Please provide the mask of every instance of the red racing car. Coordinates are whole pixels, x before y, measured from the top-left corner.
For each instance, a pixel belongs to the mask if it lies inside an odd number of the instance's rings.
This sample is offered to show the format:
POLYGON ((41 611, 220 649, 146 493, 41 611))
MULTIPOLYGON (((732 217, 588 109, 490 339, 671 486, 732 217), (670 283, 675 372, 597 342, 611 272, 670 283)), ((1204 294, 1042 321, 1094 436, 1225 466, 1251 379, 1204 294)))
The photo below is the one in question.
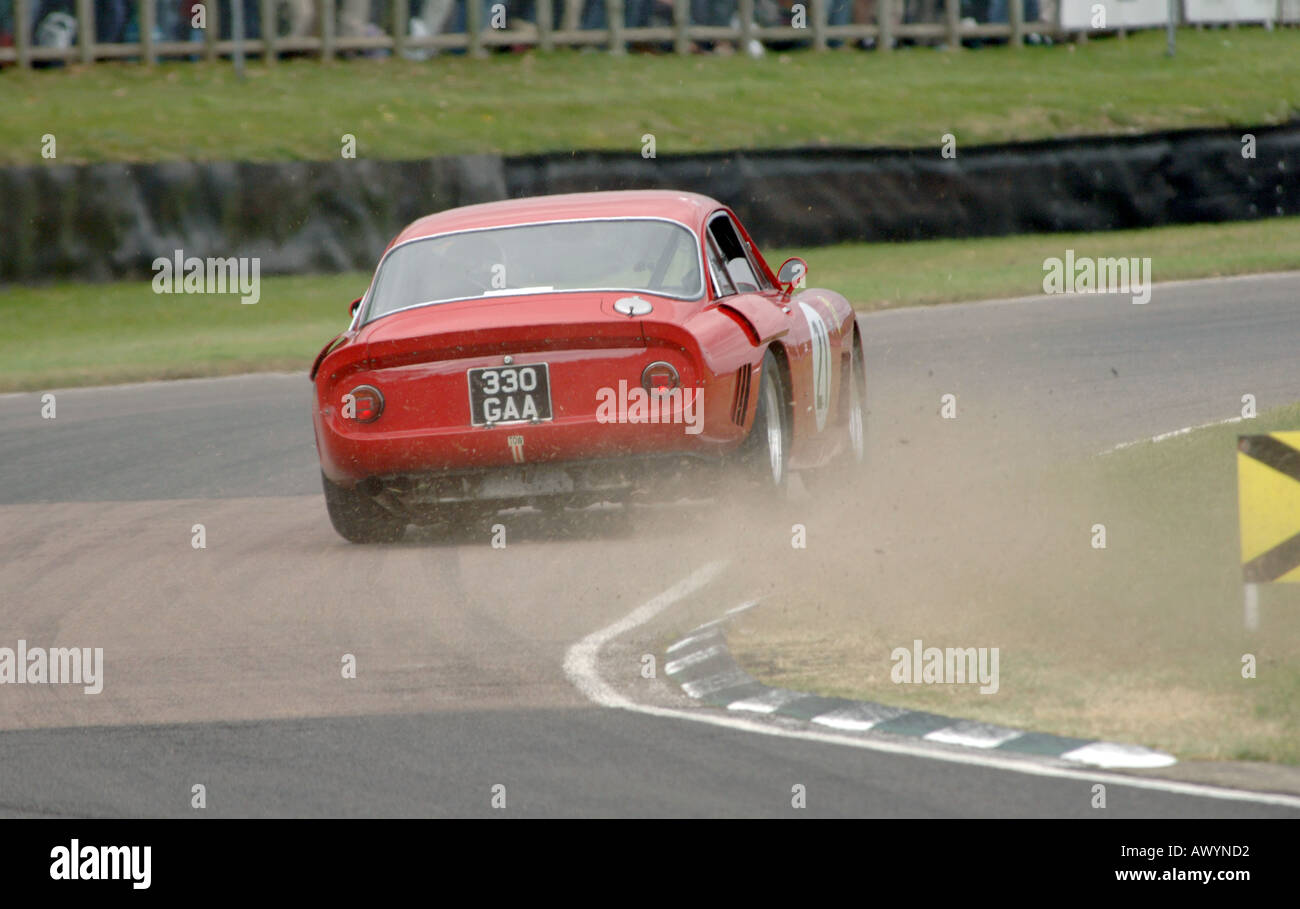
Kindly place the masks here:
POLYGON ((322 350, 313 367, 315 433, 329 515, 336 530, 351 542, 396 541, 409 525, 461 521, 468 511, 535 505, 547 507, 682 496, 706 477, 738 476, 764 493, 783 492, 790 470, 820 472, 860 464, 864 457, 865 375, 861 338, 851 305, 836 292, 803 288, 807 265, 794 257, 773 273, 732 210, 709 197, 675 191, 620 191, 530 198, 469 206, 424 217, 404 229, 385 250, 366 295, 353 303, 350 327, 322 350))

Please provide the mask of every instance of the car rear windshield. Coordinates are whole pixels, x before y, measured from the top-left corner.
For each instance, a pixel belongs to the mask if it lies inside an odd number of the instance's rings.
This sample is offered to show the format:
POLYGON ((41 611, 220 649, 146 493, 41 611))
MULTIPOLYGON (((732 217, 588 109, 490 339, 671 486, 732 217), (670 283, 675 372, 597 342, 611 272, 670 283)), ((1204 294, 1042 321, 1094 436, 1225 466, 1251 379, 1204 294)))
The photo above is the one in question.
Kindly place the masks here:
POLYGON ((447 234, 409 242, 393 249, 382 262, 375 279, 368 309, 368 319, 413 306, 479 297, 589 290, 642 291, 685 299, 697 299, 703 292, 699 251, 694 233, 678 223, 649 219, 578 221, 525 225, 447 234))

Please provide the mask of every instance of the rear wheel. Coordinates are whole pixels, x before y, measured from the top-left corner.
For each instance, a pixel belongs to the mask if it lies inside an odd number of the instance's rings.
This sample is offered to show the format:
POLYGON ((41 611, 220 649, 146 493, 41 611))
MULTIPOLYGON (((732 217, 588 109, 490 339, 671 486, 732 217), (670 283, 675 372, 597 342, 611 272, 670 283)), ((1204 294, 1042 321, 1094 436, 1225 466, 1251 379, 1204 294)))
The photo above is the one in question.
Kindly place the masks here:
POLYGON ((756 412, 750 432, 741 449, 741 460, 745 474, 751 483, 772 494, 784 492, 788 479, 788 459, 790 432, 786 403, 787 395, 783 379, 775 356, 769 349, 764 355, 759 382, 756 412))
POLYGON ((406 522, 385 509, 371 498, 358 491, 334 483, 321 473, 327 509, 333 527, 345 539, 354 543, 384 543, 398 541, 405 532, 406 522))
POLYGON ((865 364, 860 342, 855 337, 850 364, 850 385, 848 423, 848 448, 841 460, 855 472, 860 471, 866 460, 866 442, 865 438, 866 420, 865 364))

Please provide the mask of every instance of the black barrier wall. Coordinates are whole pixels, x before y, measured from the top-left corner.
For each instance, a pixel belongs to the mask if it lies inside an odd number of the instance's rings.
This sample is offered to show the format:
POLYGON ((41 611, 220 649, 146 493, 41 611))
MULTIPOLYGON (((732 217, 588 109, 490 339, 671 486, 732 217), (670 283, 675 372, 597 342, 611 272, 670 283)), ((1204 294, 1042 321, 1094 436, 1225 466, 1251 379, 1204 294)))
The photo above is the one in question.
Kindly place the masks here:
POLYGON ((1132 137, 1092 138, 959 148, 955 159, 943 159, 937 149, 831 149, 727 152, 642 159, 638 150, 515 157, 467 156, 410 161, 238 162, 23 166, 0 169, 0 282, 149 277, 154 258, 175 255, 260 257, 262 274, 369 270, 390 238, 407 222, 435 210, 510 197, 603 189, 672 188, 702 192, 733 206, 761 245, 812 246, 855 240, 904 240, 1059 231, 1089 231, 1300 214, 1300 120, 1286 126, 1173 132, 1132 137), (1255 158, 1242 155, 1247 132, 1255 137, 1255 158))

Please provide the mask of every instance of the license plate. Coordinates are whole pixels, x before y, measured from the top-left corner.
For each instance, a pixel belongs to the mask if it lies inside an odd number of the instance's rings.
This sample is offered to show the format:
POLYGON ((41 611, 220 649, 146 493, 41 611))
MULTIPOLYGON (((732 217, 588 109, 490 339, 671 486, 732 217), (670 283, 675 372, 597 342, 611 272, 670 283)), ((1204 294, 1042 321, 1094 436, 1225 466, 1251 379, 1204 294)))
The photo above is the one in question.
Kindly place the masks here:
POLYGON ((536 422, 550 420, 552 415, 548 364, 543 363, 471 369, 467 372, 472 426, 536 422))

